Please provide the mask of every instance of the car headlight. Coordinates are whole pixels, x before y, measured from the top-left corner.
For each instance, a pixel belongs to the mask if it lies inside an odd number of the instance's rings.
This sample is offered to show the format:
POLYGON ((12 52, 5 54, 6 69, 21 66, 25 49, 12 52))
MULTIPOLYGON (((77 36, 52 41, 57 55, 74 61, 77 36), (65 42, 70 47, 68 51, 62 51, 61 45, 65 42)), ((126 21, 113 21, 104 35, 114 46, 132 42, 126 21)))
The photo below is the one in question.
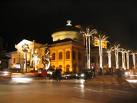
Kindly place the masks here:
POLYGON ((83 73, 79 76, 84 77, 85 75, 83 73))
POLYGON ((128 71, 124 73, 126 75, 124 76, 129 76, 130 75, 130 71, 129 73, 128 71))
POLYGON ((52 75, 54 73, 51 71, 47 71, 47 75, 48 74, 52 75))
POLYGON ((4 71, 3 74, 3 76, 6 76, 10 74, 8 71, 4 71))

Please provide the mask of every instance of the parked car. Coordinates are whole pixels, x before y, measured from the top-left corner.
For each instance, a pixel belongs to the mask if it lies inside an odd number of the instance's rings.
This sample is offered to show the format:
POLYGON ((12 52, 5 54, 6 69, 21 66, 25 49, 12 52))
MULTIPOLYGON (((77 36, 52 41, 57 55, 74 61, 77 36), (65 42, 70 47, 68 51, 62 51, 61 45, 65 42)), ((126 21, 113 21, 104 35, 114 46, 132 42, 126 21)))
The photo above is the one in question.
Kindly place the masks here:
POLYGON ((81 76, 77 73, 68 72, 70 73, 65 73, 62 75, 62 79, 79 79, 80 77, 81 76))
POLYGON ((47 72, 47 77, 51 79, 52 77, 53 79, 53 75, 55 71, 54 69, 48 69, 47 72))
POLYGON ((94 78, 94 71, 91 69, 85 69, 81 71, 80 75, 80 79, 89 79, 94 78))

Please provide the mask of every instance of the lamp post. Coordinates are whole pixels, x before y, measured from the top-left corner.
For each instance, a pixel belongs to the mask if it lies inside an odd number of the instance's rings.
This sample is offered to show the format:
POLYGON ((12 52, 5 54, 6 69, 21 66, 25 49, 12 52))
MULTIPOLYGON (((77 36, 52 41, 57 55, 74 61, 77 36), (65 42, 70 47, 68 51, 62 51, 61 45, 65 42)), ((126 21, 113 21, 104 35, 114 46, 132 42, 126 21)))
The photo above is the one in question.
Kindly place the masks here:
POLYGON ((22 50, 24 53, 24 65, 23 72, 27 72, 27 53, 29 48, 28 44, 24 43, 22 46, 22 50))
POLYGON ((95 29, 91 29, 90 31, 90 28, 86 28, 86 31, 81 31, 81 32, 83 35, 85 40, 86 54, 86 60, 87 58, 86 62, 87 64, 86 65, 87 69, 90 69, 90 64, 91 66, 90 59, 90 50, 91 42, 91 38, 93 34, 97 34, 97 30, 95 29))

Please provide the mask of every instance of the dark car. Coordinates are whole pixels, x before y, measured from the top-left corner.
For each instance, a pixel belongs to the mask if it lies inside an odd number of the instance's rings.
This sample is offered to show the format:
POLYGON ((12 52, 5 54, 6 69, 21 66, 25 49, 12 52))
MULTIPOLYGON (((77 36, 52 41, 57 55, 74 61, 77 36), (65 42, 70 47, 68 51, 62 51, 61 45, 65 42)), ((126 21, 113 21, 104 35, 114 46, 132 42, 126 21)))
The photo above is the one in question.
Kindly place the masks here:
POLYGON ((71 72, 69 73, 65 73, 62 75, 62 79, 79 79, 80 77, 81 76, 77 73, 73 73, 71 72))
POLYGON ((81 79, 89 79, 94 78, 94 71, 91 69, 85 69, 81 71, 80 76, 81 79))

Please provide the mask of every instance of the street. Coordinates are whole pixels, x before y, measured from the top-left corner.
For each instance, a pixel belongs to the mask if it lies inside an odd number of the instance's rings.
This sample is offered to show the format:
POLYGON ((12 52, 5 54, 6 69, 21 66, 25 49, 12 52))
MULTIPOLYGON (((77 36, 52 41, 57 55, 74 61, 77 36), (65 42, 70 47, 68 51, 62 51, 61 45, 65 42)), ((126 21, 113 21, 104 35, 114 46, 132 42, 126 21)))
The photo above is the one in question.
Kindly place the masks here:
POLYGON ((124 83, 119 85, 115 80, 110 82, 105 82, 99 81, 99 77, 97 82, 96 78, 95 80, 89 80, 85 82, 84 80, 65 80, 58 82, 54 80, 35 80, 31 83, 25 84, 21 83, 17 84, 11 83, 0 83, 0 103, 136 103, 137 101, 137 85, 134 85, 134 87, 130 86, 130 84, 124 84, 125 82, 124 83), (122 85, 124 85, 123 87, 119 87, 122 85))

